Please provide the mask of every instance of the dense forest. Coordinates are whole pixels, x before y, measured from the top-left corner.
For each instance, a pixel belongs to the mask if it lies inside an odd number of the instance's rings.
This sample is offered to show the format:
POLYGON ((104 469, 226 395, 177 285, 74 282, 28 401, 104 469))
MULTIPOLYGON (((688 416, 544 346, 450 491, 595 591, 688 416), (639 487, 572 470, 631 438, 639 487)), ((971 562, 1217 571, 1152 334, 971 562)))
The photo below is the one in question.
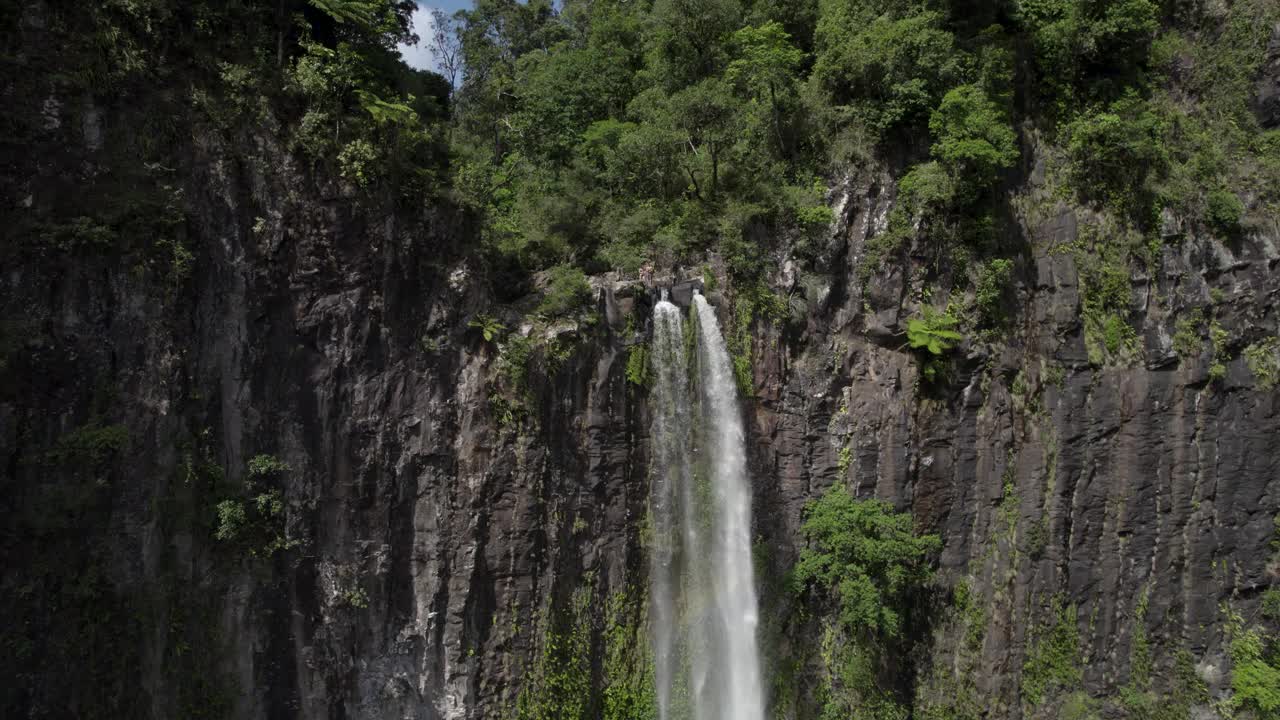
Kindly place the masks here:
POLYGON ((0 712, 9 717, 629 718, 657 718, 645 631, 645 569, 653 301, 696 288, 717 304, 745 413, 769 718, 882 720, 1280 718, 1280 390, 1280 2, 1248 0, 486 0, 418 29, 412 0, 0 0, 0 509, 9 520, 0 532, 0 712), (409 68, 398 47, 428 46, 439 72, 409 68))
MULTIPOLYGON (((165 3, 157 0, 63 7, 53 2, 44 32, 59 44, 58 79, 69 88, 130 100, 144 123, 129 149, 167 168, 174 137, 194 123, 213 126, 230 138, 260 126, 275 127, 304 161, 333 170, 369 203, 411 206, 449 202, 475 215, 486 263, 507 295, 521 292, 530 274, 553 267, 567 288, 585 273, 697 262, 708 252, 720 253, 737 279, 760 278, 766 251, 786 240, 803 263, 823 261, 820 238, 831 223, 826 190, 843 176, 883 165, 897 177, 898 204, 863 264, 868 274, 895 262, 910 248, 930 253, 934 271, 967 266, 988 299, 1008 273, 1013 189, 1031 173, 1044 173, 1059 195, 1101 211, 1115 240, 1114 263, 1140 262, 1151 246, 1195 226, 1229 237, 1275 211, 1278 172, 1275 107, 1253 97, 1277 9, 1263 0, 1230 3, 1047 0, 994 2, 743 2, 728 0, 641 2, 483 2, 440 22, 430 38, 413 36, 410 2, 165 3), (459 85, 400 63, 395 45, 411 39, 431 46, 459 85), (1030 167, 1030 146, 1048 149, 1041 168, 1030 167)), ((132 221, 105 196, 100 217, 48 223, 19 234, 29 244, 121 245, 132 221)), ((9 115, 8 143, 39 141, 36 118, 9 115)), ((138 190, 164 181, 146 177, 94 183, 103 196, 125 183, 138 190)), ((4 24, 16 25, 24 3, 8 3, 4 24)), ((147 201, 161 211, 166 201, 157 190, 147 201)))

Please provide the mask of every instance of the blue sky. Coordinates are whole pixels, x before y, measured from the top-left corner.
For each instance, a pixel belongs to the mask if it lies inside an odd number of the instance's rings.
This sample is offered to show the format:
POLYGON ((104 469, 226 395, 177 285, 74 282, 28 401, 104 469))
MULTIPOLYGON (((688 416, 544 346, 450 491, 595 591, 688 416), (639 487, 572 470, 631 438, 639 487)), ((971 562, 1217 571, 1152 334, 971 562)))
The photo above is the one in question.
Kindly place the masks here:
POLYGON ((431 11, 437 8, 451 15, 459 9, 468 9, 473 6, 471 0, 433 0, 429 3, 418 3, 418 9, 413 15, 414 29, 421 39, 417 46, 402 45, 398 46, 407 64, 415 68, 437 70, 435 61, 430 52, 430 38, 433 32, 431 18, 431 11))

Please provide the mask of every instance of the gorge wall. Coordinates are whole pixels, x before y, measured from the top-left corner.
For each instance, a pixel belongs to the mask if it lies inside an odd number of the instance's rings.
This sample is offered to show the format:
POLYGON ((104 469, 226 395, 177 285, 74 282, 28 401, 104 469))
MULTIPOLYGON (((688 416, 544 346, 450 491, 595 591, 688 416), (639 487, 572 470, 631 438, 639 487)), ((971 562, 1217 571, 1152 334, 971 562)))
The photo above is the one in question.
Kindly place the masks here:
MULTIPOLYGON (((857 168, 829 192, 837 217, 819 265, 804 269, 780 246, 771 257, 770 291, 786 302, 772 317, 741 317, 740 293, 718 261, 646 275, 592 277, 594 311, 550 324, 533 319, 534 295, 506 304, 494 298, 467 214, 447 205, 416 213, 361 201, 347 184, 302 166, 270 131, 232 137, 196 125, 161 181, 177 206, 190 255, 100 251, 87 242, 35 249, 8 238, 0 281, 0 502, 9 521, 0 541, 3 703, 6 717, 488 718, 641 716, 648 663, 643 632, 650 421, 646 388, 627 376, 632 352, 646 343, 658 289, 703 286, 726 328, 746 328, 751 375, 746 417, 767 678, 775 717, 816 718, 815 685, 806 669, 819 660, 824 628, 783 581, 799 553, 804 507, 835 483, 912 512, 919 529, 941 535, 936 604, 920 613, 912 662, 892 671, 920 717, 1058 717, 1073 698, 1090 714, 1134 716, 1125 693, 1152 690, 1199 717, 1229 716, 1232 632, 1276 622, 1263 614, 1264 594, 1279 582, 1280 452, 1274 380, 1250 352, 1280 334, 1280 224, 1254 228, 1234 241, 1178 230, 1179 218, 1127 284, 1132 341, 1100 352, 1086 316, 1096 247, 1114 241, 1090 210, 1058 198, 1046 177, 1042 147, 1026 147, 1026 179, 1009 208, 1020 231, 1008 331, 959 343, 944 381, 926 382, 903 333, 922 307, 920 252, 868 275, 859 264, 895 200, 891 169, 857 168), (222 501, 247 502, 246 531, 235 541, 217 538, 222 501), (510 333, 491 342, 472 323, 483 310, 510 333), (1047 637, 1073 648, 1064 664, 1046 658, 1047 637)), ((39 140, 5 169, 5 216, 75 207, 78 189, 126 164, 130 108, 60 94, 51 82, 26 109, 39 119, 39 140)))

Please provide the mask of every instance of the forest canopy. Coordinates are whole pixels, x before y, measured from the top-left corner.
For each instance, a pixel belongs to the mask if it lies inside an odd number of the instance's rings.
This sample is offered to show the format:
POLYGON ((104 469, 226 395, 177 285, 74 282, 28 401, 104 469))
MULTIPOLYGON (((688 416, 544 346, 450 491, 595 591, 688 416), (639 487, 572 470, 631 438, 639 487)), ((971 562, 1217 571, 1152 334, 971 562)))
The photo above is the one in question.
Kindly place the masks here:
MULTIPOLYGON (((1004 252, 1006 190, 1025 172, 1030 143, 1045 142, 1064 160, 1067 194, 1114 214, 1139 233, 1153 233, 1161 207, 1208 219, 1213 188, 1235 187, 1242 181, 1222 158, 1263 153, 1277 143, 1248 109, 1248 85, 1264 55, 1266 32, 1280 11, 1260 0, 1236 3, 1223 38, 1211 10, 1193 3, 1151 0, 798 0, 654 0, 567 0, 557 8, 550 1, 480 0, 452 20, 465 64, 454 96, 453 195, 484 219, 484 246, 497 265, 525 272, 568 262, 589 272, 682 262, 717 251, 738 278, 759 276, 765 249, 785 241, 800 260, 815 260, 832 217, 823 191, 852 169, 886 167, 898 178, 898 203, 868 262, 888 262, 912 241, 992 260, 1004 252), (1196 67, 1180 81, 1203 85, 1203 106, 1176 101, 1168 88, 1174 66, 1209 42, 1231 42, 1238 56, 1196 67)), ((1244 170, 1261 176, 1264 193, 1275 193, 1275 162, 1244 170)))
MULTIPOLYGON (((509 298, 522 293, 532 273, 559 266, 590 273, 701 262, 714 252, 735 278, 758 282, 771 251, 781 248, 804 265, 829 261, 825 244, 832 219, 830 189, 849 177, 884 177, 893 201, 891 216, 857 263, 868 274, 923 248, 932 261, 978 266, 1011 256, 1009 193, 1045 160, 1061 197, 1109 213, 1126 233, 1155 237, 1165 208, 1218 235, 1231 236, 1278 204, 1280 136, 1250 109, 1253 87, 1279 7, 1267 0, 1240 0, 1224 11, 1190 0, 742 0, 481 0, 415 36, 408 0, 240 0, 230 3, 111 0, 79 8, 55 4, 50 32, 63 34, 73 51, 62 59, 67 81, 125 103, 149 93, 148 125, 183 113, 232 135, 274 126, 306 166, 334 173, 372 204, 450 205, 471 216, 493 284, 509 298), (396 46, 416 41, 431 47, 452 79, 404 65, 396 46), (180 75, 192 84, 188 95, 158 90, 180 75)), ((33 234, 67 246, 108 243, 137 219, 110 214, 97 224, 39 226, 33 234)), ((145 157, 174 132, 164 126, 149 128, 145 157)), ((0 4, 0 19, 14 23, 22 3, 0 4)), ((10 142, 23 143, 32 128, 9 128, 10 142)))

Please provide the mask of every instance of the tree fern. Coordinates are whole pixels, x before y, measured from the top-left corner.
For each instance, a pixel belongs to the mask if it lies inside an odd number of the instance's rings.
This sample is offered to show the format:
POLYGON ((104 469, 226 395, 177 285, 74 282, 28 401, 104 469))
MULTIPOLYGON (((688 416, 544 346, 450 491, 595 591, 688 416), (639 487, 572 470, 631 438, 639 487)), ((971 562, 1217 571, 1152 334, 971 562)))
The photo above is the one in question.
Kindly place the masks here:
POLYGON ((923 349, 932 355, 941 355, 952 348, 955 342, 963 339, 963 334, 950 329, 960 321, 948 312, 939 313, 930 307, 925 306, 922 317, 910 319, 907 328, 907 336, 910 347, 914 349, 923 349))
POLYGON ((368 0, 310 0, 311 5, 332 17, 338 23, 350 22, 365 26, 371 26, 379 3, 368 0))

